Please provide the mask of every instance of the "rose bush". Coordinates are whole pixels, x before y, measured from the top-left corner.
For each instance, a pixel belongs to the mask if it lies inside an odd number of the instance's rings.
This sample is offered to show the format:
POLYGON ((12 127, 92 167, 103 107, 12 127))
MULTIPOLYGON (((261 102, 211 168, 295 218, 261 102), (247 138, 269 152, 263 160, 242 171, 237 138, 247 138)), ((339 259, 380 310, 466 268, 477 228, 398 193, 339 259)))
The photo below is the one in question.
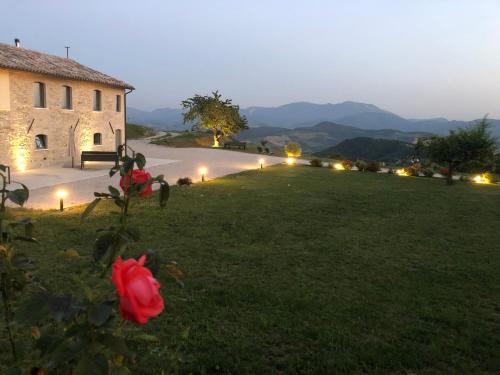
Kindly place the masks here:
MULTIPOLYGON (((125 175, 121 177, 120 182, 120 186, 126 195, 131 186, 136 186, 142 184, 146 184, 151 178, 151 174, 145 170, 137 169, 133 169, 130 173, 125 175)), ((142 198, 150 196, 153 192, 151 182, 141 189, 137 189, 137 195, 142 198)))
POLYGON ((143 255, 138 260, 130 259, 123 261, 120 256, 116 258, 112 268, 112 280, 117 290, 120 300, 120 311, 123 319, 132 321, 141 324, 146 324, 149 318, 158 316, 163 311, 164 307, 163 299, 159 293, 160 284, 153 276, 150 270, 144 266, 147 257, 143 255))

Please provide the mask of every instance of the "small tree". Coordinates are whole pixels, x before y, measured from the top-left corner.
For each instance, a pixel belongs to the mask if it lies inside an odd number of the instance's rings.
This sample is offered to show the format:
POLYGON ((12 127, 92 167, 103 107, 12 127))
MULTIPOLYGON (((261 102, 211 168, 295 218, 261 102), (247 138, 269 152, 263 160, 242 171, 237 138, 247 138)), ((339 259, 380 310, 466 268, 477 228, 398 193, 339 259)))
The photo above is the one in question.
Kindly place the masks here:
POLYGON ((285 154, 289 157, 300 157, 302 154, 302 150, 300 144, 296 142, 289 142, 284 146, 284 150, 285 154))
POLYGON ((198 127, 205 128, 211 130, 214 138, 214 147, 218 147, 222 137, 238 133, 248 128, 247 123, 247 119, 239 114, 239 106, 233 105, 231 99, 222 100, 218 91, 214 91, 211 96, 204 96, 196 95, 181 102, 181 106, 187 111, 183 114, 184 124, 189 123, 194 121, 198 121, 198 127))
POLYGON ((453 173, 462 164, 473 160, 481 162, 492 162, 496 146, 495 139, 489 134, 488 129, 490 125, 486 117, 474 126, 450 131, 449 135, 445 137, 435 137, 419 139, 416 149, 419 153, 425 154, 432 161, 438 163, 443 163, 447 165, 447 170, 446 181, 447 185, 453 184, 453 173))

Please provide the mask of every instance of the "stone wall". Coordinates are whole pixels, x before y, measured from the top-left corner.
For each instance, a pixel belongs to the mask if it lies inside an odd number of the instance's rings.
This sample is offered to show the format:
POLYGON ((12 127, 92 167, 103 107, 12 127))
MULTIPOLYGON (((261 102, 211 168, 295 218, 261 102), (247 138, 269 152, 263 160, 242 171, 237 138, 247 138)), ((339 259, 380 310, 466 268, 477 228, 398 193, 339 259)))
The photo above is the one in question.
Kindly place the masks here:
POLYGON ((124 125, 123 102, 124 90, 89 82, 66 80, 48 76, 10 70, 9 74, 10 92, 10 110, 0 110, 0 163, 9 165, 16 170, 37 168, 55 165, 60 166, 71 164, 71 159, 68 154, 68 136, 70 127, 78 124, 75 134, 76 154, 75 165, 79 164, 81 151, 95 150, 112 151, 116 149, 116 130, 121 130, 121 143, 123 143, 125 134, 124 125), (46 108, 34 108, 33 103, 33 82, 41 82, 45 84, 46 100, 46 108), (70 86, 72 90, 72 110, 62 109, 63 85, 70 86), (102 104, 102 110, 97 112, 92 110, 92 98, 93 90, 101 90, 102 104), (35 137, 39 133, 47 136, 47 149, 39 150, 35 149, 35 137), (93 141, 94 133, 102 133, 102 145, 94 145, 93 141), (116 112, 116 95, 120 95, 121 103, 121 112, 116 112))

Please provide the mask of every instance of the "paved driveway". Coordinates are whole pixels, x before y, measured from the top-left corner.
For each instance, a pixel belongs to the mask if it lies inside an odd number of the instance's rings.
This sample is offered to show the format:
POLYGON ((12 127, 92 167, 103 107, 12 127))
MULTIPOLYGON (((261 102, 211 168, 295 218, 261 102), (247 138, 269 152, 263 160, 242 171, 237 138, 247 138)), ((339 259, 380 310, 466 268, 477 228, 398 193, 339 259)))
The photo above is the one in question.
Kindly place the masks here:
MULTIPOLYGON (((133 140, 128 143, 135 151, 143 153, 150 162, 145 167, 154 175, 163 174, 170 184, 174 184, 179 177, 190 177, 195 182, 201 180, 198 171, 201 166, 206 167, 208 171, 206 178, 210 179, 246 170, 258 168, 258 161, 262 156, 254 154, 218 149, 194 148, 173 148, 149 144, 147 140, 133 140)), ((33 170, 22 173, 13 173, 12 179, 25 183, 31 190, 30 198, 25 207, 48 209, 58 207, 58 200, 55 193, 59 190, 65 190, 69 194, 65 200, 65 206, 78 205, 92 201, 94 192, 107 191, 107 185, 118 186, 118 177, 109 178, 108 173, 110 164, 95 164, 84 170, 65 168, 46 168, 33 170)), ((267 165, 282 163, 284 158, 268 156, 264 156, 267 165)))

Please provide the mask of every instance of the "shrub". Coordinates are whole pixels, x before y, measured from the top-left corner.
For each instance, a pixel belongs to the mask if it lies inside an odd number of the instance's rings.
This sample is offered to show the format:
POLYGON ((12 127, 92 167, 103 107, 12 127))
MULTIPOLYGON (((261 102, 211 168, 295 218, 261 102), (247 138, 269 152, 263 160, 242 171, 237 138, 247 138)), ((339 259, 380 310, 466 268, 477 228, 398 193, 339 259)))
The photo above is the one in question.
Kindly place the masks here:
POLYGON ((323 163, 321 159, 316 159, 318 158, 314 159, 313 159, 309 161, 311 167, 322 167, 323 165, 323 163))
POLYGON ((428 177, 429 178, 433 177, 434 173, 434 171, 430 168, 424 168, 423 167, 422 172, 424 176, 424 177, 428 177))
POLYGON ((177 184, 179 187, 182 186, 188 186, 192 184, 192 182, 191 178, 187 177, 183 177, 185 178, 180 178, 177 180, 177 184))
POLYGON ((406 172, 411 176, 418 177, 420 176, 421 168, 419 164, 413 164, 413 165, 407 168, 405 168, 406 172))
POLYGON ((263 152, 263 148, 261 146, 257 146, 257 149, 258 153, 262 153, 263 152))
POLYGON ((365 171, 367 167, 367 163, 365 161, 361 160, 357 160, 355 163, 355 165, 358 169, 360 171, 365 171))
POLYGON ((380 164, 377 162, 369 162, 366 167, 366 170, 370 172, 376 172, 380 171, 380 164))
POLYGON ((352 161, 348 160, 342 160, 341 163, 343 167, 347 170, 351 170, 354 164, 352 161))
POLYGON ((449 172, 449 169, 445 167, 443 169, 442 167, 439 171, 440 174, 444 176, 447 176, 449 172))
POLYGON ((289 157, 300 157, 302 153, 302 150, 300 144, 296 142, 289 142, 284 146, 284 150, 285 154, 289 157))

